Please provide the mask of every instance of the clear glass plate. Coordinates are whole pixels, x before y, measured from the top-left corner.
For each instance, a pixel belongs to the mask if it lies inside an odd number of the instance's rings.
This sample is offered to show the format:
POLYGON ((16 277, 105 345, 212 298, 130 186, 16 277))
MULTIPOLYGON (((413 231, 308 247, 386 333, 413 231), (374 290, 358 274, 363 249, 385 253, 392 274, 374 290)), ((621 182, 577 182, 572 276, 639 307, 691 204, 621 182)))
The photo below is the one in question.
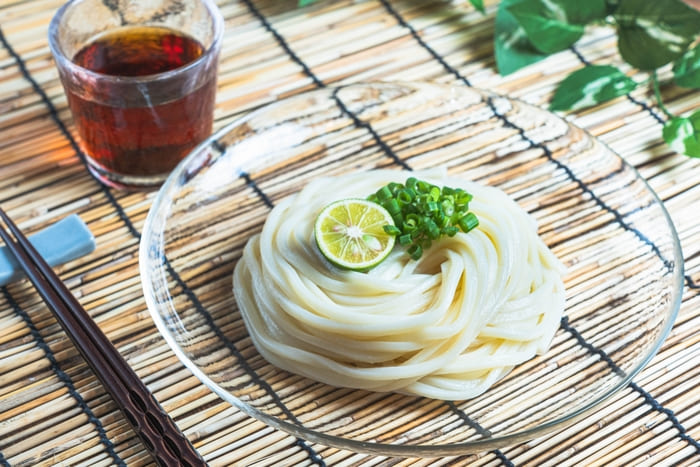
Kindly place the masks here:
POLYGON ((146 219, 140 250, 141 277, 148 308, 160 332, 182 362, 217 395, 254 418, 310 441, 355 451, 401 456, 453 455, 498 448, 527 440, 572 423, 624 387, 656 353, 675 320, 682 290, 682 257, 676 232, 662 203, 637 172, 598 140, 550 112, 508 98, 469 88, 413 83, 385 83, 328 88, 299 95, 250 113, 219 131, 182 162, 163 185, 146 219), (450 174, 501 188, 537 219, 541 236, 568 268, 566 312, 549 351, 519 366, 480 397, 463 401, 444 401, 386 393, 374 393, 328 386, 281 370, 267 363, 252 345, 232 294, 232 272, 247 240, 261 229, 270 207, 317 177, 383 168, 422 169, 444 166, 450 174))

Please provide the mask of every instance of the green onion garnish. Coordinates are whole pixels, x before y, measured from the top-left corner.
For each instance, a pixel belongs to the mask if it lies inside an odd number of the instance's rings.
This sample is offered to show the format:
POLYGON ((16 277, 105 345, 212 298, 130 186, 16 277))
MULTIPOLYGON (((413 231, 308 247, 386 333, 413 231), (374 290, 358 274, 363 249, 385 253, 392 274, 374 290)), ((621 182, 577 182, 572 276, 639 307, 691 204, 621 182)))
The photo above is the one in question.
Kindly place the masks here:
POLYGON ((443 236, 453 237, 460 230, 466 233, 478 226, 479 222, 477 218, 469 209, 469 203, 473 196, 460 188, 438 187, 427 182, 411 177, 403 184, 392 182, 383 187, 374 194, 369 196, 368 200, 381 205, 388 210, 394 220, 395 226, 384 226, 384 231, 388 234, 397 236, 397 243, 408 247, 406 251, 416 261, 434 242, 443 236))

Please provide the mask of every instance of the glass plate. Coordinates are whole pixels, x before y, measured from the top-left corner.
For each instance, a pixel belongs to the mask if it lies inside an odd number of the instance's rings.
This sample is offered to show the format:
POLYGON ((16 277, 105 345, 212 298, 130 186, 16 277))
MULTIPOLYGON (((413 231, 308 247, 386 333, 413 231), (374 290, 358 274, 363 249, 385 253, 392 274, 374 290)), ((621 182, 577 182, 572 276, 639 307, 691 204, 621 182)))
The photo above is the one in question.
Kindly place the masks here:
POLYGON ((146 303, 159 330, 182 362, 218 396, 256 419, 310 441, 355 451, 401 456, 453 455, 492 449, 521 442, 572 423, 625 386, 655 354, 671 328, 680 305, 682 286, 682 257, 676 232, 662 203, 636 171, 594 137, 553 114, 515 100, 471 88, 415 83, 374 83, 324 89, 295 96, 253 112, 220 130, 181 163, 162 187, 147 217, 141 242, 140 265, 146 303), (247 240, 260 230, 271 207, 317 177, 379 168, 420 169, 440 166, 452 174, 503 189, 538 220, 540 236, 566 265, 567 309, 548 352, 519 366, 479 398, 449 402, 389 393, 374 393, 328 386, 281 370, 267 363, 252 345, 232 294, 232 272, 247 240))

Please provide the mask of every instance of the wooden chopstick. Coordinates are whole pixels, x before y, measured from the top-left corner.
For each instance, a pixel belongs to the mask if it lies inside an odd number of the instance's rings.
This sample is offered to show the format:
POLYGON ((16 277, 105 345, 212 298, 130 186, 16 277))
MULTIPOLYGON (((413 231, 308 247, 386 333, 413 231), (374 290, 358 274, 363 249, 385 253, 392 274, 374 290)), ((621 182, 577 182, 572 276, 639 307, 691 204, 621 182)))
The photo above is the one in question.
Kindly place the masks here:
POLYGON ((82 306, 4 211, 0 207, 0 217, 15 239, 0 224, 0 235, 42 297, 54 314, 61 325, 117 404, 158 464, 165 466, 207 466, 205 462, 167 414, 158 403, 145 385, 131 368, 82 306))

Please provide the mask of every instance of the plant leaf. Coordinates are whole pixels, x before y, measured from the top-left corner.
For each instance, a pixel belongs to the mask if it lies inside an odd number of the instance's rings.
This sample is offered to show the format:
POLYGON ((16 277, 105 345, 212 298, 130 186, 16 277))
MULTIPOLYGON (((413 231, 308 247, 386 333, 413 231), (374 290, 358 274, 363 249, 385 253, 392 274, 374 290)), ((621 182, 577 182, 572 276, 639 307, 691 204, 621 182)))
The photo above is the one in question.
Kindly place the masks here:
POLYGON ((528 38, 535 48, 544 53, 554 53, 567 48, 576 42, 583 34, 585 25, 592 21, 605 18, 607 11, 605 0, 524 0, 508 6, 509 11, 524 30, 528 38))
POLYGON ((687 117, 676 117, 667 122, 664 126, 663 131, 663 137, 666 142, 671 148, 680 153, 693 157, 700 157, 700 109, 687 117))
POLYGON ((696 46, 688 50, 674 65, 673 69, 675 82, 680 86, 691 88, 700 88, 700 45, 696 45, 696 46))
POLYGON ((584 1, 578 0, 552 0, 556 3, 560 4, 565 12, 567 20, 570 23, 585 25, 592 22, 605 19, 608 14, 610 5, 604 0, 588 0, 584 1))
POLYGON ((537 50, 528 39, 524 30, 513 16, 508 10, 510 6, 527 0, 502 0, 499 4, 495 20, 494 52, 497 68, 500 74, 504 76, 514 72, 519 69, 543 59, 548 55, 537 50))
POLYGON ((311 4, 316 2, 318 0, 298 0, 298 5, 299 7, 303 7, 311 4))
POLYGON ((549 54, 563 50, 575 43, 583 34, 584 29, 582 25, 567 23, 565 13, 560 9, 552 9, 553 3, 547 3, 543 0, 527 0, 511 5, 508 9, 518 23, 523 29, 529 40, 536 49, 544 53, 549 54))
POLYGON ((614 66, 604 65, 590 65, 572 73, 561 82, 554 95, 550 106, 551 110, 574 110, 594 105, 628 93, 636 87, 637 83, 614 66))
POLYGON ((470 0, 470 2, 472 6, 483 14, 485 13, 485 9, 484 5, 483 0, 470 0))
POLYGON ((700 33, 700 12, 688 6, 680 0, 619 0, 619 4, 613 15, 618 25, 618 48, 623 58, 629 63, 637 68, 644 70, 650 70, 658 68, 678 58, 684 53, 696 34, 700 33))

